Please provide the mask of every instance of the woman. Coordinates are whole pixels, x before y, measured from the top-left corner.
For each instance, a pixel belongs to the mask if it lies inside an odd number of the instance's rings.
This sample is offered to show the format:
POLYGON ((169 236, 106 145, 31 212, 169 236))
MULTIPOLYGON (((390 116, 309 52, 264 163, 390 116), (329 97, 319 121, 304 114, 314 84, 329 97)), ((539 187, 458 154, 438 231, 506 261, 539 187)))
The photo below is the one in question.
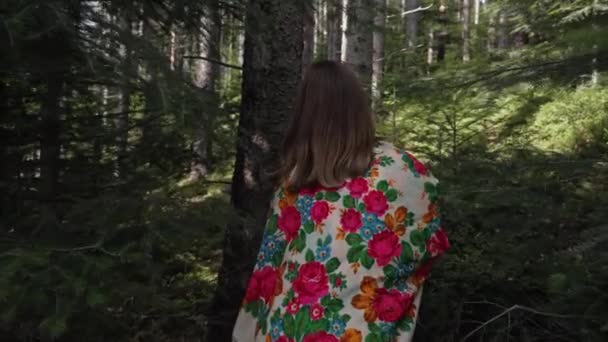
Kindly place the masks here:
POLYGON ((272 201, 261 247, 233 333, 233 340, 239 342, 262 341, 409 341, 412 337, 424 282, 432 261, 450 246, 440 224, 437 209, 437 182, 423 165, 411 155, 385 142, 375 140, 374 119, 370 111, 366 94, 353 72, 340 63, 325 61, 312 64, 300 87, 295 110, 283 147, 281 181, 272 201))

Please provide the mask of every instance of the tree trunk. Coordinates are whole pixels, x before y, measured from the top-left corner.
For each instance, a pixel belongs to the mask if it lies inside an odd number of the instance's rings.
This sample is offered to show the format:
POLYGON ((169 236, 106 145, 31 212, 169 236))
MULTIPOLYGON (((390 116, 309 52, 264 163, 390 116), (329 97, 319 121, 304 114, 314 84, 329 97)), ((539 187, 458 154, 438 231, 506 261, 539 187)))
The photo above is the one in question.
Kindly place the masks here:
POLYGON ((225 233, 223 262, 219 273, 216 297, 210 309, 209 336, 218 341, 231 341, 231 328, 235 321, 247 281, 253 266, 265 224, 269 202, 277 182, 270 174, 278 168, 278 153, 299 82, 302 58, 304 11, 300 0, 249 0, 247 11, 241 110, 240 114, 235 167, 233 178, 231 202, 242 218, 241 223, 229 225, 225 233))
MULTIPOLYGON (((420 12, 416 12, 405 15, 404 21, 405 25, 406 39, 406 48, 410 49, 414 49, 417 43, 418 27, 418 23, 420 16, 420 12)), ((409 11, 417 9, 419 6, 419 0, 403 0, 403 7, 405 11, 409 11)))
MULTIPOLYGON (((197 135, 192 147, 193 153, 193 160, 191 164, 190 180, 195 181, 204 177, 209 173, 212 166, 212 148, 213 140, 212 136, 213 132, 212 128, 214 115, 213 111, 216 107, 217 99, 216 89, 220 71, 219 64, 210 61, 205 59, 197 59, 194 63, 194 84, 199 89, 201 99, 208 99, 208 101, 203 101, 195 114, 199 119, 197 131, 197 135)), ((198 37, 197 44, 198 55, 205 58, 216 61, 221 60, 220 52, 221 34, 221 16, 219 10, 219 0, 213 0, 206 3, 201 21, 201 32, 198 37)))
POLYGON ((302 64, 303 70, 306 70, 312 63, 314 57, 315 37, 315 9, 312 1, 306 0, 304 3, 304 16, 303 39, 302 64))
POLYGON ((374 0, 349 0, 346 9, 348 20, 346 29, 345 52, 344 60, 357 72, 362 83, 369 91, 371 87, 373 50, 373 40, 374 6, 374 0))
POLYGON ((471 5, 470 0, 462 0, 462 17, 461 15, 462 21, 462 61, 466 62, 470 61, 471 56, 470 55, 470 13, 471 5))
POLYGON ((435 33, 432 27, 429 31, 428 38, 427 59, 427 64, 429 65, 433 64, 435 57, 435 33))
POLYGON ((327 0, 327 57, 329 60, 340 61, 341 57, 343 28, 342 22, 343 2, 342 0, 327 0))
POLYGON ((314 58, 323 59, 327 59, 326 52, 327 54, 327 0, 316 0, 316 8, 315 15, 316 13, 315 26, 315 43, 314 58))
POLYGON ((40 151, 40 184, 39 188, 40 198, 43 202, 43 217, 48 218, 54 216, 54 207, 53 203, 57 190, 57 185, 59 173, 60 143, 59 137, 61 128, 60 117, 60 100, 62 84, 63 83, 57 74, 48 73, 45 82, 46 92, 42 100, 41 111, 41 128, 40 151))
POLYGON ((132 50, 131 43, 133 39, 132 32, 131 22, 126 14, 121 14, 118 20, 118 27, 120 28, 123 41, 120 48, 121 64, 121 70, 119 91, 117 95, 117 112, 114 122, 117 133, 116 136, 117 151, 116 162, 116 169, 119 177, 124 177, 127 172, 126 162, 126 158, 128 142, 128 124, 130 107, 131 89, 130 80, 132 77, 132 50))
POLYGON ((481 7, 480 9, 481 0, 473 0, 474 4, 474 24, 477 25, 479 24, 480 14, 481 7))
POLYGON ((507 16, 505 10, 500 10, 498 15, 498 19, 497 42, 497 48, 501 50, 507 49, 509 44, 508 21, 507 16))
POLYGON ((376 0, 376 14, 374 20, 373 43, 372 83, 372 99, 374 107, 377 109, 381 101, 382 93, 382 89, 381 89, 383 77, 384 61, 385 30, 386 24, 386 12, 387 0, 376 0))

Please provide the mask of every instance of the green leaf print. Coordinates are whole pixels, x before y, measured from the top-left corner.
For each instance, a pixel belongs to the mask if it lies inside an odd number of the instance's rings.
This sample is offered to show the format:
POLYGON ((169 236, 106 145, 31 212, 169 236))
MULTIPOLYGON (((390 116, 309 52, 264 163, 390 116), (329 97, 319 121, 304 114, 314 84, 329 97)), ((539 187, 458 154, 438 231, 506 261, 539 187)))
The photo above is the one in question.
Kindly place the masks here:
POLYGON ((305 256, 305 260, 308 262, 310 262, 314 261, 315 258, 314 253, 311 249, 307 249, 305 256))
POLYGON ((321 299, 321 303, 325 308, 326 310, 330 312, 337 313, 344 308, 344 305, 342 300, 337 298, 332 298, 329 294, 321 299))
POLYGON ((329 321, 325 318, 314 321, 311 321, 310 327, 308 331, 308 333, 310 333, 322 331, 327 331, 329 328, 329 321))
POLYGON ((353 233, 349 234, 348 234, 345 239, 347 243, 347 244, 351 246, 358 245, 363 241, 362 237, 359 234, 353 233))
POLYGON ((363 252, 362 254, 361 252, 361 263, 366 269, 370 269, 373 265, 375 260, 370 256, 369 256, 367 252, 363 252))
POLYGON ((401 261, 404 263, 408 263, 412 261, 413 259, 413 251, 411 246, 409 242, 405 241, 402 241, 402 242, 401 261))
POLYGON ((366 208, 365 204, 362 202, 357 206, 357 210, 361 212, 364 212, 366 208))
POLYGON ((436 202, 439 194, 438 189, 436 185, 430 182, 426 182, 424 185, 425 192, 427 193, 431 202, 432 203, 436 202))
POLYGON ((360 259, 360 255, 363 250, 364 250, 365 246, 363 245, 356 245, 349 249, 347 253, 347 260, 349 263, 353 263, 358 261, 360 259))
POLYGON ((324 195, 322 192, 317 192, 315 196, 316 201, 317 200, 319 200, 323 199, 324 195))
POLYGON ((328 273, 334 272, 340 265, 340 262, 338 258, 334 257, 327 261, 327 262, 325 266, 328 273))
POLYGON ((404 318, 398 321, 396 326, 398 330, 408 332, 406 331, 410 331, 412 327, 413 321, 412 317, 407 316, 409 317, 404 317, 404 318))
POLYGON ((314 223, 311 221, 310 221, 303 224, 304 231, 309 234, 313 232, 314 230, 314 223))
POLYGON ((294 317, 291 315, 286 313, 284 317, 283 318, 283 324, 284 332, 287 337, 292 338, 294 337, 294 324, 295 326, 294 317))
POLYGON ((396 277, 398 272, 396 268, 392 265, 388 265, 383 268, 383 272, 385 276, 385 277, 392 278, 396 277))
POLYGON ((370 333, 372 334, 368 334, 365 338, 365 342, 384 342, 381 336, 377 333, 370 333))
POLYGON ((386 192, 388 190, 389 186, 388 181, 384 180, 379 181, 376 187, 378 191, 379 190, 383 192, 386 192))
POLYGON ((310 310, 308 306, 305 306, 300 309, 296 315, 295 320, 295 337, 297 341, 300 341, 302 337, 308 333, 310 322, 310 310))
POLYGON ((391 202, 395 201, 398 197, 398 193, 397 190, 393 189, 387 190, 385 194, 388 201, 391 202))
POLYGON ((336 192, 329 192, 325 194, 325 199, 330 202, 335 202, 339 200, 340 199, 340 195, 336 192))
POLYGON ((347 195, 343 197, 343 206, 346 208, 354 208, 355 206, 355 200, 352 196, 348 195, 347 195))
POLYGON ((425 242, 424 233, 419 230, 415 230, 411 232, 410 237, 412 244, 420 248, 424 248, 425 246, 425 242))
POLYGON ((269 218, 266 226, 267 232, 268 234, 272 234, 276 232, 278 228, 277 222, 278 218, 278 215, 274 214, 276 215, 269 216, 271 217, 269 218))

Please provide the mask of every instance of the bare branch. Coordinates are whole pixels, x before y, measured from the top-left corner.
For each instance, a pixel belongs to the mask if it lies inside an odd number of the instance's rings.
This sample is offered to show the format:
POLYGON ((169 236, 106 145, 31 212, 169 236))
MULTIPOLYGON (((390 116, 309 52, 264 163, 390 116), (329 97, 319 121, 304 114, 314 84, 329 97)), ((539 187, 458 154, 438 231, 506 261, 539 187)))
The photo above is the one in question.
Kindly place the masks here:
POLYGON ((242 66, 225 63, 221 61, 206 57, 200 56, 184 56, 181 58, 186 59, 199 59, 211 62, 225 67, 232 68, 240 70, 242 70, 242 66))

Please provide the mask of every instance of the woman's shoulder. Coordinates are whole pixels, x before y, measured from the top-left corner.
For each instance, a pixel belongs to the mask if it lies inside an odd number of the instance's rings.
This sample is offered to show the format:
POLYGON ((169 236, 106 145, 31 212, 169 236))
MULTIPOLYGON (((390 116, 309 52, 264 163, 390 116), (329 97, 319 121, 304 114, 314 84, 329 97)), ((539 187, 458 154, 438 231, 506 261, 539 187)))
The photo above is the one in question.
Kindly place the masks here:
POLYGON ((398 147, 392 143, 384 140, 377 140, 375 147, 375 157, 374 164, 378 165, 381 168, 396 172, 404 172, 415 178, 433 178, 429 169, 426 164, 419 159, 411 152, 405 149, 398 147))

